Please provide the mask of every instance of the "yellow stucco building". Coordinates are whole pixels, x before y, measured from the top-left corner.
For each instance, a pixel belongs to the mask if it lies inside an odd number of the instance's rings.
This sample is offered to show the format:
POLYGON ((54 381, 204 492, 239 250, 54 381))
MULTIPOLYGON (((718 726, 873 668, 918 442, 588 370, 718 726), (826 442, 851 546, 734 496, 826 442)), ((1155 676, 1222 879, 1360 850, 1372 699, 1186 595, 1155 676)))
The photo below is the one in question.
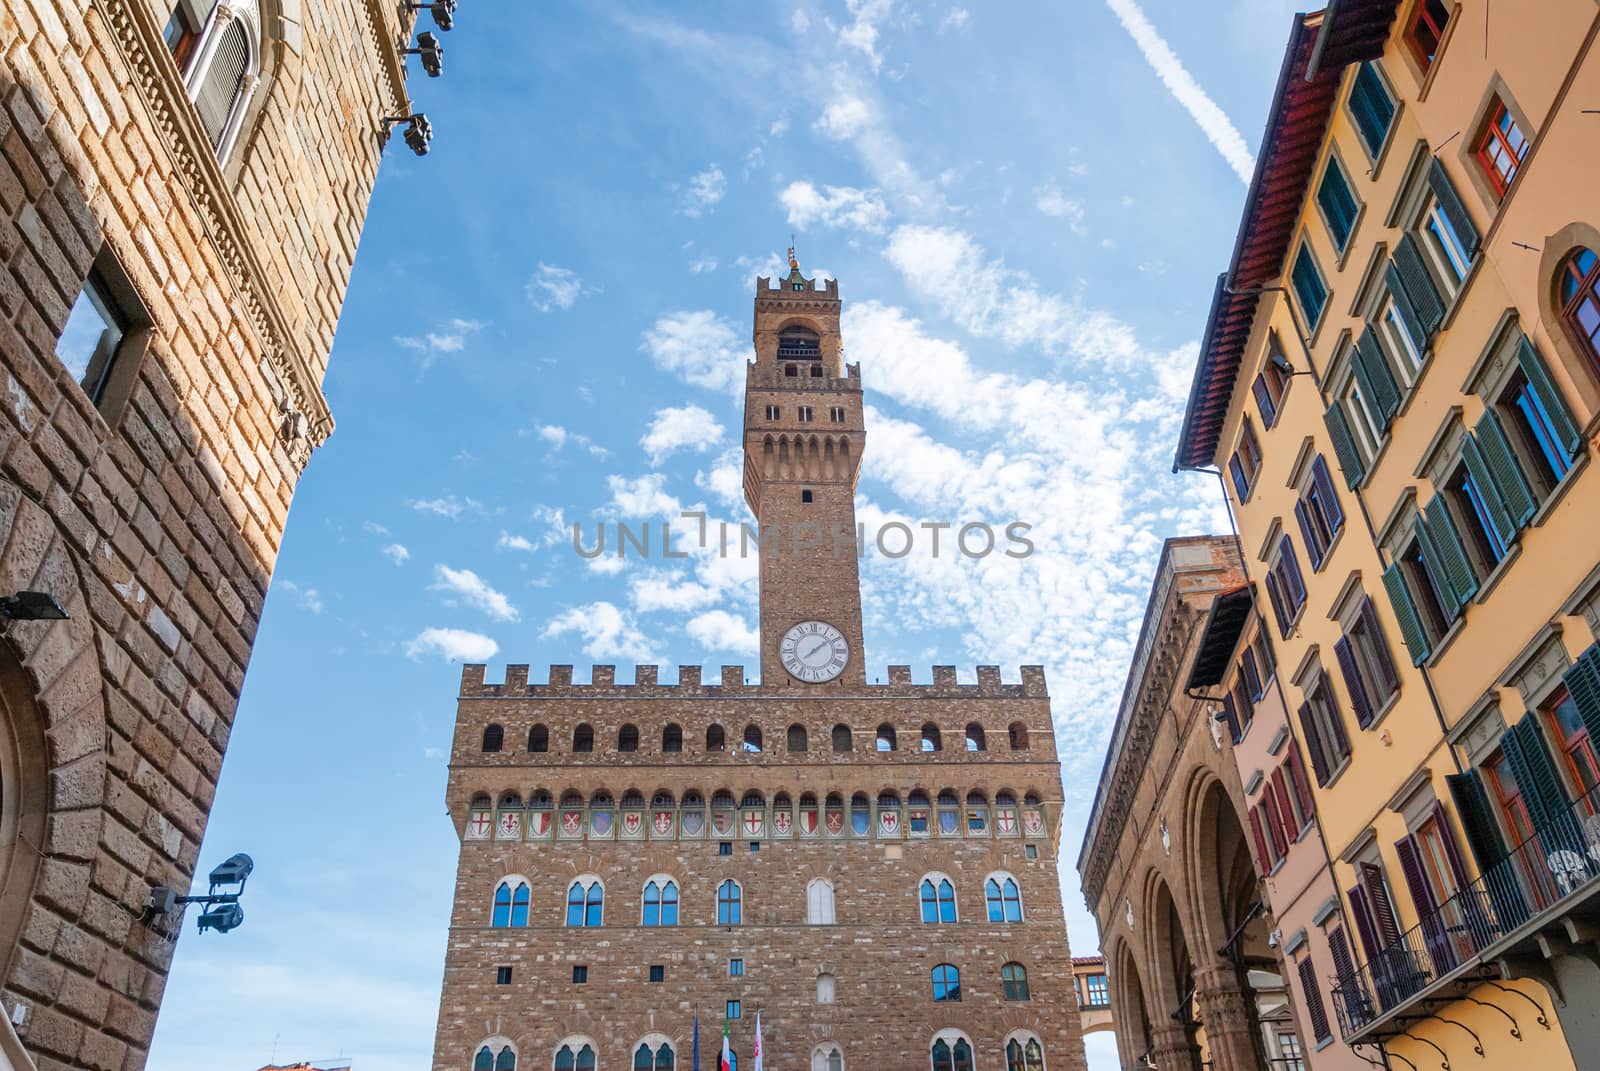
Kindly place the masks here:
MULTIPOLYGON (((1285 950, 1299 1005, 1325 1004, 1328 1030, 1305 1055, 1313 1068, 1387 1053, 1391 1067, 1600 1068, 1600 746, 1600 479, 1590 468, 1600 416, 1600 65, 1591 51, 1600 26, 1596 1, 1348 0, 1296 20, 1231 263, 1218 281, 1175 466, 1218 473, 1236 523, 1250 580, 1277 647, 1277 672, 1290 710, 1288 746, 1301 754, 1336 894, 1285 950)), ((1268 778, 1246 802, 1270 817, 1268 778)))

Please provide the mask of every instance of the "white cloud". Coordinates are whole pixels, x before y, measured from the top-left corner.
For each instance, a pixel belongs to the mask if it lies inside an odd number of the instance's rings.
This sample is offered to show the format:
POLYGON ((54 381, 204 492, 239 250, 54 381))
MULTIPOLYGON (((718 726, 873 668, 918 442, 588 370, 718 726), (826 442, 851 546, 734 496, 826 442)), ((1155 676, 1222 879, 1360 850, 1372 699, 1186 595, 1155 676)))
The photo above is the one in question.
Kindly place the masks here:
POLYGON ((938 28, 941 33, 961 30, 966 26, 970 18, 970 12, 963 7, 953 6, 941 21, 938 28))
POLYGON ((409 507, 419 512, 435 514, 453 521, 459 520, 461 516, 468 513, 481 515, 486 512, 481 502, 470 497, 462 499, 453 494, 429 499, 413 499, 406 501, 409 507))
POLYGON ((745 364, 755 356, 749 345, 742 343, 730 324, 709 310, 671 312, 659 318, 646 333, 641 347, 659 368, 680 376, 691 384, 711 390, 732 394, 742 389, 745 379, 745 364))
POLYGON ((821 133, 834 140, 848 140, 862 133, 874 119, 865 101, 858 97, 846 95, 832 100, 814 123, 814 127, 821 133))
POLYGON ((795 8, 791 15, 791 27, 796 34, 804 34, 810 27, 810 19, 806 12, 801 8, 795 8))
POLYGON ((547 639, 575 633, 582 639, 584 653, 597 660, 617 659, 639 663, 657 662, 653 647, 637 626, 632 616, 606 600, 571 608, 551 619, 541 635, 547 639))
MULTIPOLYGON (((559 452, 570 442, 596 457, 605 458, 609 453, 605 448, 596 444, 587 436, 557 425, 539 425, 531 429, 531 434, 548 444, 552 452, 559 452)), ((528 430, 519 431, 519 436, 528 435, 528 430)))
POLYGON ((720 593, 714 587, 691 580, 686 580, 683 571, 656 571, 638 573, 630 581, 630 600, 635 610, 641 613, 656 612, 687 612, 710 605, 718 599, 720 593))
POLYGON ((682 214, 691 218, 698 218, 712 209, 725 197, 727 186, 726 177, 719 165, 714 163, 691 177, 680 208, 682 214))
POLYGON ((854 17, 851 23, 840 28, 838 38, 842 44, 860 50, 866 57, 874 74, 882 67, 882 57, 877 48, 879 37, 878 25, 893 13, 894 0, 846 0, 847 8, 854 17))
POLYGON ((759 652, 759 633, 744 619, 721 609, 706 612, 691 618, 685 626, 686 635, 703 649, 714 651, 727 651, 743 654, 755 654, 759 652))
POLYGON ((692 404, 680 407, 670 407, 659 410, 640 443, 649 456, 651 467, 658 467, 663 460, 678 450, 686 448, 696 453, 704 453, 719 443, 724 436, 724 429, 708 411, 692 404))
POLYGON ((537 545, 523 536, 502 531, 496 543, 497 549, 513 550, 531 553, 537 550, 537 545))
POLYGON ((714 272, 718 265, 718 259, 711 255, 703 255, 689 263, 688 269, 691 274, 698 274, 714 272))
POLYGON ((368 520, 363 522, 362 526, 363 530, 370 534, 385 536, 390 534, 389 529, 380 523, 368 520))
POLYGON ((529 301, 539 312, 548 312, 558 309, 565 310, 571 308, 585 292, 583 281, 573 270, 540 262, 526 285, 526 293, 529 301))
POLYGON ((820 190, 809 181, 796 181, 790 183, 779 195, 791 226, 803 229, 817 223, 830 227, 850 227, 873 233, 881 233, 889 213, 883 199, 876 191, 827 185, 820 190))
POLYGON ((399 543, 390 543, 381 548, 380 552, 397 566, 401 565, 410 559, 410 553, 407 547, 399 543))
POLYGON ((1255 162, 1243 137, 1229 118, 1186 69, 1174 51, 1153 25, 1135 0, 1105 0, 1135 42, 1146 60, 1175 99, 1191 116, 1207 138, 1244 183, 1248 184, 1252 179, 1255 162))
POLYGON ((1052 185, 1035 188, 1036 205, 1040 212, 1048 216, 1066 221, 1071 229, 1077 233, 1084 233, 1085 208, 1080 201, 1067 197, 1059 187, 1052 185))
POLYGON ((790 121, 787 115, 781 116, 770 124, 768 130, 768 137, 777 138, 783 136, 790 129, 790 121))
POLYGON ((430 587, 434 590, 450 592, 458 596, 468 605, 480 610, 498 621, 514 622, 520 619, 519 613, 504 594, 495 589, 470 569, 456 569, 440 563, 435 569, 436 583, 430 587))
POLYGON ((488 636, 462 629, 433 627, 425 629, 405 645, 405 652, 408 658, 419 660, 426 655, 435 654, 451 662, 458 661, 472 663, 486 662, 499 651, 498 644, 488 636))
POLYGON ((278 587, 292 595, 297 606, 308 613, 320 615, 324 611, 325 606, 319 591, 314 587, 304 586, 289 580, 280 580, 276 582, 278 587))
POLYGON ((697 472, 695 478, 696 486, 710 493, 732 510, 741 511, 745 508, 743 492, 743 471, 744 467, 742 446, 734 446, 721 454, 710 469, 697 472))
POLYGON ((632 479, 619 475, 608 476, 608 486, 612 494, 611 507, 622 518, 643 518, 649 520, 676 521, 683 508, 679 500, 665 491, 666 474, 653 473, 632 479))
POLYGON ((468 337, 481 331, 487 324, 481 321, 458 318, 453 318, 439 324, 435 330, 412 336, 395 336, 394 341, 404 348, 420 354, 420 365, 425 371, 443 354, 455 353, 464 349, 468 337))
POLYGON ((1140 350, 1131 328, 1111 315, 1040 289, 1028 273, 1008 268, 1002 261, 987 259, 985 252, 968 234, 951 228, 905 225, 894 230, 886 255, 918 296, 936 304, 943 314, 977 337, 996 337, 1009 347, 1030 346, 1079 360, 1125 368, 1140 358, 1140 350))

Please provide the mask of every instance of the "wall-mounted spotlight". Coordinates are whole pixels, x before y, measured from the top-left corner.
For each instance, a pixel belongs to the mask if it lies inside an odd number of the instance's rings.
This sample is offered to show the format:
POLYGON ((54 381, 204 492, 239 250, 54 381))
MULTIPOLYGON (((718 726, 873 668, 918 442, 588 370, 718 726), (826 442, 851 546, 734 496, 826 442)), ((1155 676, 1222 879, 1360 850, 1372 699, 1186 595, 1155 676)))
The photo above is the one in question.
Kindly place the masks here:
POLYGON ((427 155, 433 133, 431 125, 424 113, 415 113, 409 116, 385 117, 383 121, 387 130, 396 124, 403 123, 408 125, 403 137, 408 147, 419 157, 427 155))
POLYGON ((35 591, 22 591, 12 596, 0 597, 0 618, 7 620, 20 620, 31 621, 68 619, 69 615, 49 593, 35 591))
POLYGON ((407 5, 411 11, 429 10, 434 22, 439 30, 447 32, 453 28, 453 20, 457 5, 457 0, 437 0, 431 3, 411 3, 407 5))
POLYGON ((212 870, 209 876, 209 889, 207 895, 177 896, 173 889, 162 886, 151 888, 141 920, 147 924, 169 913, 180 905, 199 903, 206 907, 197 920, 199 932, 204 933, 210 928, 225 934, 242 924, 244 914, 239 902, 248 878, 253 871, 253 861, 247 853, 236 853, 212 870), (222 886, 238 886, 233 892, 218 892, 222 886))
POLYGON ((430 77, 439 77, 442 73, 443 48, 437 36, 431 32, 424 32, 417 35, 416 48, 402 50, 404 55, 419 55, 425 72, 430 77))
POLYGON ((1274 351, 1270 356, 1269 361, 1273 367, 1285 376, 1305 375, 1313 374, 1308 370, 1295 370, 1290 362, 1284 354, 1274 351))

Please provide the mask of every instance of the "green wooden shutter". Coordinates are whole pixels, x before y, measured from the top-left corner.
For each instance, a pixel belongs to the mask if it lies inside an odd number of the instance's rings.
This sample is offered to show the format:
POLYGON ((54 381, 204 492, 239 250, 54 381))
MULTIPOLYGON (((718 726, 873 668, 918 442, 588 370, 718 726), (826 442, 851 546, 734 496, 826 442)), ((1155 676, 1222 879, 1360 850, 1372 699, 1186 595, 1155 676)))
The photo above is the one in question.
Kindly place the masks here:
POLYGON ((1444 312, 1443 300, 1426 265, 1414 235, 1408 233, 1399 241, 1394 254, 1394 260, 1404 291, 1416 313, 1425 336, 1430 340, 1442 321, 1444 312))
POLYGON ((1325 411, 1324 420, 1340 467, 1344 475, 1347 487, 1353 489, 1359 485, 1365 474, 1364 464, 1356 445, 1346 416, 1340 403, 1336 402, 1325 411))
POLYGON ((1436 545, 1423 513, 1419 512, 1416 524, 1416 533, 1424 566, 1433 592, 1438 598, 1447 622, 1453 622, 1462 611, 1462 603, 1449 579, 1441 551, 1436 545))
POLYGON ((1420 665, 1429 655, 1430 647, 1416 607, 1407 588, 1401 565, 1397 563, 1388 566, 1383 575, 1383 582, 1400 625, 1404 642, 1414 665, 1420 665))
POLYGON ((1588 730, 1592 741, 1600 742, 1600 643, 1587 649, 1565 673, 1564 682, 1588 730))
POLYGON ((1386 433, 1400 405, 1400 389, 1372 327, 1368 326, 1359 337, 1352 356, 1353 371, 1364 396, 1377 415, 1381 433, 1386 433))
POLYGON ((1469 433, 1463 438, 1463 455, 1468 471, 1481 494, 1489 520, 1502 542, 1509 547, 1515 542, 1520 526, 1513 522, 1509 507, 1500 493, 1498 485, 1493 479, 1490 468, 1474 435, 1469 433))
POLYGON ((1529 521, 1537 510, 1537 502, 1530 485, 1517 460, 1498 416, 1493 407, 1488 407, 1474 432, 1481 453, 1489 468, 1494 483, 1513 523, 1519 529, 1529 521))
POLYGON ((1532 390, 1546 409, 1558 439, 1567 451, 1570 458, 1575 458, 1582 452, 1583 442, 1582 433, 1565 402, 1564 396, 1551 378, 1544 362, 1525 335, 1518 342, 1518 360, 1532 390))
POLYGON ((1422 322, 1421 315, 1413 304, 1406 290, 1395 263, 1391 260, 1385 265, 1385 279, 1401 321, 1419 353, 1426 354, 1430 347, 1430 337, 1422 322))
POLYGON ((1463 828, 1478 864, 1479 872, 1487 871, 1504 857, 1506 852, 1481 775, 1476 769, 1470 769, 1463 773, 1446 776, 1463 828))
POLYGON ((1461 537, 1442 494, 1436 494, 1424 510, 1425 522, 1456 598, 1463 609, 1477 591, 1479 585, 1466 554, 1461 537))
POLYGON ((1565 816, 1569 805, 1556 768, 1544 743, 1536 715, 1528 714, 1506 731, 1502 738, 1502 746, 1522 794, 1523 799, 1536 830, 1549 830, 1557 826, 1565 816))
POLYGON ((1480 236, 1477 228, 1439 159, 1435 157, 1432 161, 1428 177, 1428 182, 1444 215, 1464 245, 1469 260, 1475 256, 1480 246, 1480 236))

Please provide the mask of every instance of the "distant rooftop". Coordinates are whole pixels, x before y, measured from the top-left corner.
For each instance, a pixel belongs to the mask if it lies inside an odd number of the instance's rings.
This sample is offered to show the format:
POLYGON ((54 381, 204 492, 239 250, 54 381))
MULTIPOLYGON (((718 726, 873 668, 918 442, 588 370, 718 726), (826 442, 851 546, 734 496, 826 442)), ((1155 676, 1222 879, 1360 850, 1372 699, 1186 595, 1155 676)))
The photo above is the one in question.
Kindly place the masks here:
POLYGON ((334 1058, 330 1059, 295 1062, 283 1065, 273 1064, 264 1065, 258 1071, 348 1071, 352 1066, 352 1060, 348 1058, 334 1058))

